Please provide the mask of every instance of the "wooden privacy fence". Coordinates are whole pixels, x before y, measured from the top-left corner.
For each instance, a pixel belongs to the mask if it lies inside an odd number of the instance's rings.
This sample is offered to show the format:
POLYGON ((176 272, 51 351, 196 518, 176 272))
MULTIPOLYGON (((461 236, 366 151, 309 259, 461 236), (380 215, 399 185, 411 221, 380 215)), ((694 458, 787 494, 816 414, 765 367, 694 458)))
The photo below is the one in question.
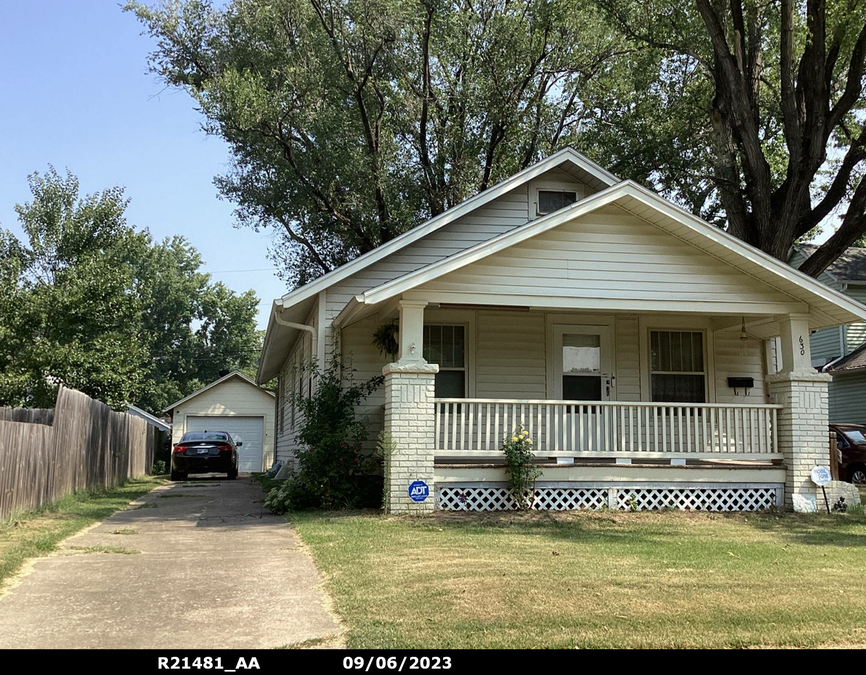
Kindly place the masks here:
POLYGON ((7 519, 15 512, 35 509, 66 495, 83 490, 102 490, 116 487, 128 479, 143 476, 151 470, 155 453, 163 441, 163 433, 140 418, 124 413, 114 412, 109 406, 75 390, 61 387, 54 411, 0 408, 0 520, 7 519))

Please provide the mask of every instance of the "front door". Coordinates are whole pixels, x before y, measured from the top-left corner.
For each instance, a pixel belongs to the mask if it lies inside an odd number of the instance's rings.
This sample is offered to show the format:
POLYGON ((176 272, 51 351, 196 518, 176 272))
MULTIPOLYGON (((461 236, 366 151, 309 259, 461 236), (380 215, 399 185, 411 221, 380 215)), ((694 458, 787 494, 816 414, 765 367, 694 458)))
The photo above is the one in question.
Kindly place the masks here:
POLYGON ((562 400, 595 401, 605 401, 610 400, 612 382, 610 355, 610 326, 575 325, 554 324, 554 398, 562 400))

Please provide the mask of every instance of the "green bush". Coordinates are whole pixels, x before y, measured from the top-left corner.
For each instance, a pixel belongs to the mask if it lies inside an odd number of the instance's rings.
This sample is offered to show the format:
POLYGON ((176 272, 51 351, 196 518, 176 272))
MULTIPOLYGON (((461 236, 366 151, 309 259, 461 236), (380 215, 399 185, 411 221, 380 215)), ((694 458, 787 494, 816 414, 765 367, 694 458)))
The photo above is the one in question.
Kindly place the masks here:
POLYGON ((167 473, 167 469, 166 462, 162 460, 157 460, 153 465, 151 472, 151 475, 162 475, 167 473))
POLYGON ((541 473, 540 469, 533 464, 532 439, 522 425, 519 425, 510 438, 506 438, 503 447, 508 467, 507 471, 509 475, 509 486, 512 497, 519 510, 527 510, 531 508, 534 502, 535 481, 541 473))
MULTIPOLYGON (((362 383, 354 383, 352 370, 343 367, 336 358, 333 364, 319 375, 318 384, 314 394, 308 398, 295 396, 294 403, 301 414, 297 437, 302 448, 296 452, 297 467, 280 487, 272 489, 264 503, 275 513, 284 513, 290 510, 316 509, 363 508, 380 506, 382 492, 381 459, 363 451, 363 442, 367 436, 368 419, 356 414, 356 407, 381 385, 384 378, 379 376, 362 383)), ((315 368, 316 364, 311 362, 305 368, 315 368)))

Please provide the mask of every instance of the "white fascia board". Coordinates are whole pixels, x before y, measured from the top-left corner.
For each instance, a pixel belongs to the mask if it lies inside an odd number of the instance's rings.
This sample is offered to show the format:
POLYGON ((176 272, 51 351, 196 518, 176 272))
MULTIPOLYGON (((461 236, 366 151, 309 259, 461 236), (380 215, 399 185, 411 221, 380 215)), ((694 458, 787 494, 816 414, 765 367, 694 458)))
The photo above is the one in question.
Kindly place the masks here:
POLYGON ((623 196, 626 183, 620 183, 553 213, 535 220, 444 259, 374 288, 358 296, 358 301, 367 304, 375 304, 399 294, 426 282, 475 262, 556 227, 567 221, 593 211, 623 196))
POLYGON ((239 377, 245 382, 258 389, 274 397, 274 393, 258 385, 256 382, 237 370, 234 370, 226 375, 216 380, 172 404, 163 410, 163 413, 166 413, 186 402, 198 396, 208 390, 234 377, 239 377))
POLYGON ((278 306, 289 307, 311 297, 319 292, 433 232, 542 174, 563 163, 569 161, 608 185, 616 184, 620 179, 571 148, 565 148, 508 178, 384 244, 317 279, 283 296, 275 301, 278 306))
POLYGON ((694 215, 690 212, 632 181, 626 181, 630 189, 631 196, 675 220, 698 234, 751 261, 767 269, 786 281, 796 284, 826 301, 861 318, 866 319, 866 307, 848 296, 805 274, 759 249, 750 245, 694 215))
POLYGON ((772 272, 777 276, 797 285, 827 301, 856 316, 866 319, 866 306, 816 280, 710 224, 631 180, 627 180, 565 208, 435 263, 374 288, 358 297, 359 302, 374 305, 429 281, 557 227, 563 223, 591 212, 624 197, 631 197, 683 225, 703 237, 772 272))

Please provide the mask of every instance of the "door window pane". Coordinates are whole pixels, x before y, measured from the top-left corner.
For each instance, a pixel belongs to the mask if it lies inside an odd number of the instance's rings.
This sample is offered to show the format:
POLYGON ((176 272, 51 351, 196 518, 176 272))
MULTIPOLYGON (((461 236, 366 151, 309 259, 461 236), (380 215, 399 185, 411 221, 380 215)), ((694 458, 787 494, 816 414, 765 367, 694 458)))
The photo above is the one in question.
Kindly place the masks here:
POLYGON ((570 373, 600 373, 600 335, 564 334, 562 338, 563 345, 562 362, 562 368, 563 374, 570 373))
POLYGON ((601 376, 586 376, 564 375, 562 379, 563 400, 582 401, 597 401, 601 400, 601 376))

